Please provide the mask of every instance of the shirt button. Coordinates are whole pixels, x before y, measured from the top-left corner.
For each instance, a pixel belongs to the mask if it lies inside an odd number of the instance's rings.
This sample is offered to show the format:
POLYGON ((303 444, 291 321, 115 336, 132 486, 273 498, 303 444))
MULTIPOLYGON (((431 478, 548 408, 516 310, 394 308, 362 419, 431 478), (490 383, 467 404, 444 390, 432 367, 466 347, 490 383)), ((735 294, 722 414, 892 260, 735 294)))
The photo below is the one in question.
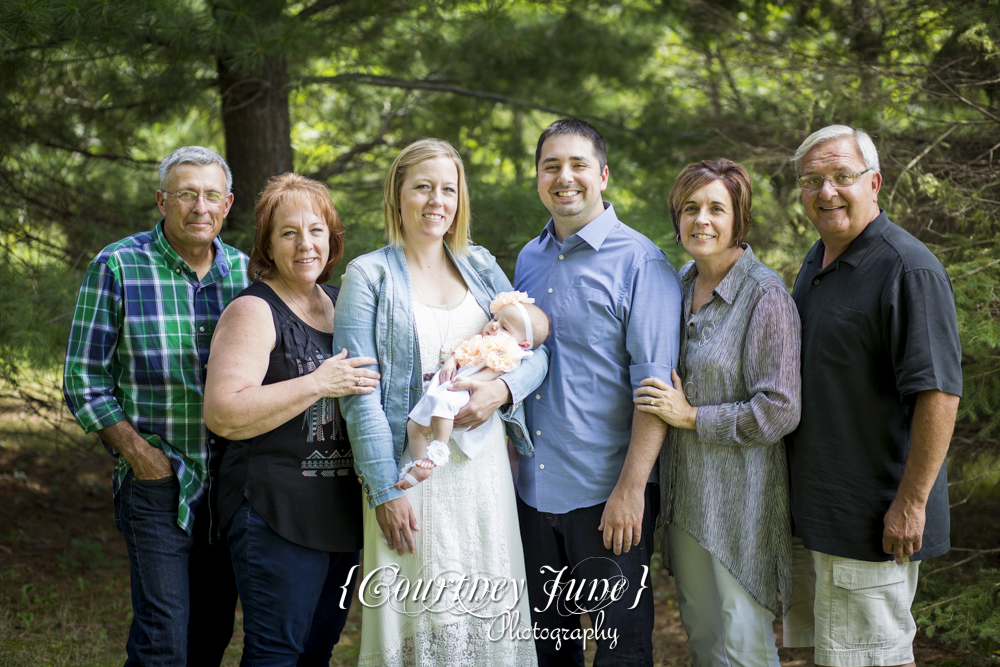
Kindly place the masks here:
POLYGON ((540 400, 541 398, 540 394, 536 394, 535 398, 537 399, 535 400, 540 400))
POLYGON ((536 435, 541 435, 541 431, 540 430, 536 430, 536 435))
POLYGON ((215 444, 216 442, 217 441, 213 438, 214 439, 210 439, 210 444, 215 444))
POLYGON ((545 467, 545 465, 544 464, 540 464, 539 467, 540 469, 544 469, 545 467))
POLYGON ((558 254, 558 259, 562 260, 564 259, 564 255, 560 254, 559 256, 558 254))
POLYGON ((205 331, 204 327, 199 327, 199 332, 203 332, 205 331))
POLYGON ((813 285, 819 285, 821 281, 819 278, 815 278, 813 282, 813 285))
POLYGON ((549 293, 553 293, 553 289, 552 288, 548 288, 547 292, 549 293))
POLYGON ((175 271, 178 275, 179 274, 181 273, 181 270, 181 269, 179 268, 175 269, 175 271))

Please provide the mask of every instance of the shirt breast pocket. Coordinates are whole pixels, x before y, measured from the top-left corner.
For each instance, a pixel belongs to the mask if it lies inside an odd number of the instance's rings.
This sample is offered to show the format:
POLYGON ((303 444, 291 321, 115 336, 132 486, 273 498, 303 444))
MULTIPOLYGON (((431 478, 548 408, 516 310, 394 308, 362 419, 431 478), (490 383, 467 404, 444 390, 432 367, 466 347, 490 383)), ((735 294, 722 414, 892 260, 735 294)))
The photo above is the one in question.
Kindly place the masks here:
POLYGON ((558 320, 553 322, 556 337, 561 342, 573 342, 592 346, 602 340, 608 330, 608 323, 613 316, 610 296, 602 290, 578 285, 571 285, 564 289, 557 301, 558 320))
POLYGON ((871 339, 871 325, 867 313, 832 302, 827 302, 815 332, 811 332, 811 336, 822 342, 818 347, 812 346, 814 351, 830 366, 852 367, 861 358, 860 351, 868 346, 871 339))

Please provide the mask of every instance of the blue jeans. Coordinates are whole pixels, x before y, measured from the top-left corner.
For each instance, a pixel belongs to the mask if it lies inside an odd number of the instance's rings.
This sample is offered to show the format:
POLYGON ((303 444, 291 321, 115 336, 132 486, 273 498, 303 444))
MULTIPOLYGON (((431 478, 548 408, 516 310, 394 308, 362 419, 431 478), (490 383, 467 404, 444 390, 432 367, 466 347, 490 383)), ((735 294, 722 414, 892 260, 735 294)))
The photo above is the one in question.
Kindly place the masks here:
POLYGON ((327 666, 348 616, 355 582, 353 567, 359 564, 359 552, 329 552, 310 549, 293 543, 278 535, 252 507, 246 500, 237 510, 228 528, 228 540, 244 615, 244 649, 241 663, 242 667, 327 666))
POLYGON ((638 665, 652 665, 653 595, 648 569, 654 545, 654 528, 659 506, 659 489, 657 484, 647 484, 640 544, 617 556, 603 545, 603 532, 598 530, 605 503, 560 514, 543 513, 517 499, 520 530, 524 551, 527 582, 538 657, 539 667, 584 667, 582 641, 571 637, 580 631, 580 617, 585 606, 596 630, 600 613, 602 635, 598 634, 594 667, 638 665), (604 582, 613 583, 624 577, 628 586, 618 600, 603 607, 598 601, 602 596, 604 582), (550 593, 555 589, 558 572, 566 567, 559 582, 565 596, 555 600, 550 593), (552 631, 562 633, 561 642, 551 638, 552 631), (575 600, 566 602, 565 594, 581 595, 575 600), (610 633, 617 633, 617 642, 613 641, 610 633))
POLYGON ((210 522, 208 503, 202 502, 196 508, 193 534, 189 535, 176 524, 180 485, 175 477, 148 482, 138 481, 131 470, 124 477, 114 500, 116 527, 125 539, 130 561, 131 592, 134 615, 128 638, 126 667, 179 667, 218 666, 232 636, 236 601, 236 589, 228 552, 223 543, 209 544, 210 522))

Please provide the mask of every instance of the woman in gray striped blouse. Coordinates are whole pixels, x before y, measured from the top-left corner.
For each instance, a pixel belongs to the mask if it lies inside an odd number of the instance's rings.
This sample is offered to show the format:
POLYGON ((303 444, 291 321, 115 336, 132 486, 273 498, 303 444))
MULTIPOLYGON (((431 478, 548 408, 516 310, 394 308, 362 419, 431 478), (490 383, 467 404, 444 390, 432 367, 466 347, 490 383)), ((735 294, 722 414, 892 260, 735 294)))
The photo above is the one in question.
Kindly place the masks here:
POLYGON ((669 195, 669 209, 678 240, 694 259, 679 272, 684 294, 679 365, 670 378, 647 378, 636 392, 636 405, 671 424, 668 447, 660 454, 662 516, 666 523, 663 551, 676 580, 681 617, 696 665, 779 665, 771 622, 780 610, 779 593, 786 602, 790 599, 790 521, 786 456, 782 438, 796 427, 800 413, 800 324, 797 311, 781 277, 754 258, 751 248, 742 241, 751 225, 751 182, 744 167, 726 160, 691 163, 679 174, 669 195))

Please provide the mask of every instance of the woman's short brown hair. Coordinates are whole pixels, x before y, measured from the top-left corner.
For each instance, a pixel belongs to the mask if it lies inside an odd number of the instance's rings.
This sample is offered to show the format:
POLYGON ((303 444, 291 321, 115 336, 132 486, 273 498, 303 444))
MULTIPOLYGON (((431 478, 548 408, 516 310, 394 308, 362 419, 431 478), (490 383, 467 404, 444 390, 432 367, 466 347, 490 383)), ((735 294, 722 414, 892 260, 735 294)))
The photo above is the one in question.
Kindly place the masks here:
POLYGON ((726 188, 731 198, 734 218, 731 248, 739 245, 748 233, 752 222, 752 186, 748 172, 741 164, 725 159, 714 161, 705 160, 687 165, 676 178, 668 197, 668 207, 676 235, 675 240, 680 241, 679 219, 684 204, 696 190, 716 180, 720 180, 726 188))
POLYGON ((452 145, 446 141, 433 138, 425 138, 414 142, 404 148, 394 160, 386 176, 383 191, 383 205, 386 237, 391 246, 404 247, 401 210, 401 188, 410 168, 427 160, 438 158, 446 158, 452 160, 456 167, 458 175, 458 203, 453 224, 455 232, 445 236, 444 242, 455 255, 465 255, 471 241, 470 228, 470 201, 463 163, 461 157, 452 145))
POLYGON ((291 201, 311 207, 314 213, 324 220, 329 230, 329 257, 325 266, 316 283, 325 283, 331 276, 334 268, 343 256, 345 228, 334 206, 328 189, 325 184, 291 172, 287 172, 271 179, 260 195, 254 209, 255 223, 254 245, 247 270, 251 281, 256 282, 273 277, 275 270, 271 254, 271 236, 274 226, 274 213, 281 204, 291 201))

